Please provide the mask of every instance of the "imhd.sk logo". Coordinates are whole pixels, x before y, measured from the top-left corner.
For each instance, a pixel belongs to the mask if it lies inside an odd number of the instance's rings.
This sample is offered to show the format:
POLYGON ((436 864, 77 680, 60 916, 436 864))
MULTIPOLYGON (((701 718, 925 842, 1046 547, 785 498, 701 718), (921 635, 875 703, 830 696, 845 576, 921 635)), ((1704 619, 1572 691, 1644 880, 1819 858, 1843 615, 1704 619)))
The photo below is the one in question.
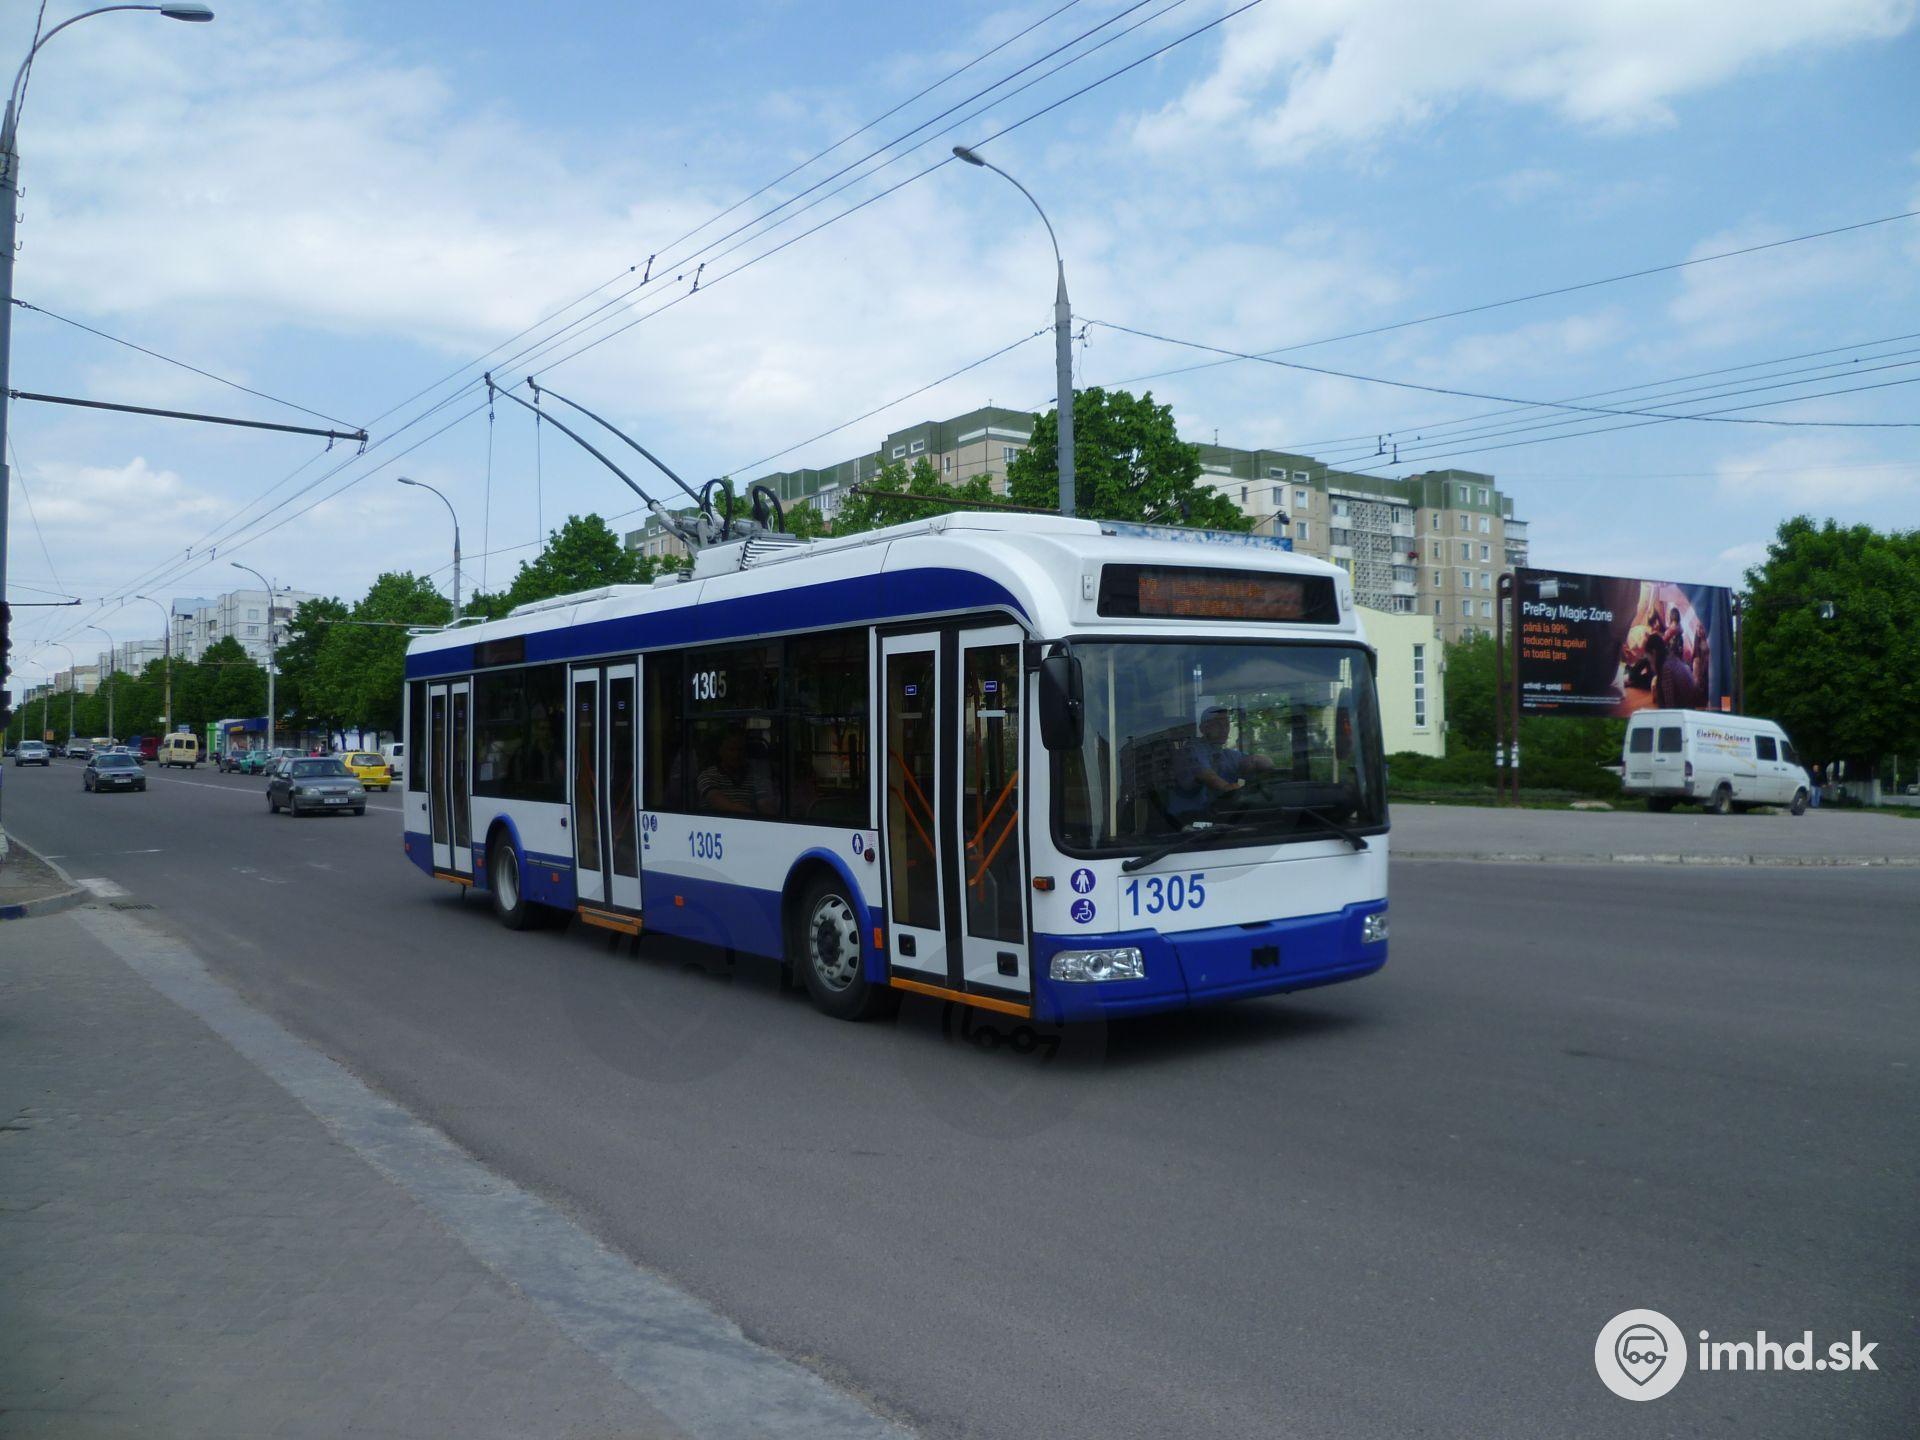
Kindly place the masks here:
POLYGON ((1671 1391, 1685 1373, 1687 1362, 1686 1343, 1676 1325, 1661 1313, 1646 1309, 1632 1309, 1616 1316, 1603 1327, 1595 1343, 1595 1367, 1601 1379, 1613 1393, 1625 1399, 1641 1401, 1657 1399, 1671 1391))

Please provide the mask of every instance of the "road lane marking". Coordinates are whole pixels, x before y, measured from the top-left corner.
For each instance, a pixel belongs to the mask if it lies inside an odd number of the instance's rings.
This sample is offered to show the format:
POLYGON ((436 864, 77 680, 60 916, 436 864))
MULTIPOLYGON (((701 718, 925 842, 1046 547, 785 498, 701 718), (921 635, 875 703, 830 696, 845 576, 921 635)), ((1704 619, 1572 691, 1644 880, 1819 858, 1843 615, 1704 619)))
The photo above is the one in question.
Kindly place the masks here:
POLYGON ((79 911, 80 923, 161 995, 193 1014, 300 1103, 361 1158, 437 1216, 478 1260, 531 1300, 565 1333, 694 1440, 749 1440, 908 1440, 908 1433, 811 1371, 746 1338, 738 1326, 695 1297, 609 1248, 554 1206, 480 1163, 439 1130, 367 1087, 344 1067, 299 1039, 211 976, 193 950, 113 911, 79 911))

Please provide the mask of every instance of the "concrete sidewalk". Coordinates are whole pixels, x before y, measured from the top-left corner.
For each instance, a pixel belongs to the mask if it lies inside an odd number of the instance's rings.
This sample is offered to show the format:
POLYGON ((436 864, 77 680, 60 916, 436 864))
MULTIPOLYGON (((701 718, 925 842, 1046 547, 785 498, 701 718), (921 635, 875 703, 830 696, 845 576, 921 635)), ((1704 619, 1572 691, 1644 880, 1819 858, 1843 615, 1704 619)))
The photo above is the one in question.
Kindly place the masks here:
POLYGON ((89 895, 59 866, 45 860, 22 843, 17 836, 9 835, 7 858, 0 862, 0 921, 15 920, 54 913, 85 902, 89 895))
POLYGON ((224 988, 185 947, 137 917, 98 906, 0 926, 0 1280, 0 1431, 11 1437, 415 1436, 440 1437, 898 1436, 901 1432, 812 1374, 755 1345, 699 1302, 606 1248, 555 1207, 487 1168, 224 988))
POLYGON ((1393 804, 1391 847, 1395 859, 1783 866, 1879 866, 1920 867, 1920 819, 1821 808, 1796 818, 1785 813, 1751 813, 1717 817, 1685 809, 1661 815, 1638 810, 1606 811, 1543 810, 1423 804, 1407 801, 1393 804))

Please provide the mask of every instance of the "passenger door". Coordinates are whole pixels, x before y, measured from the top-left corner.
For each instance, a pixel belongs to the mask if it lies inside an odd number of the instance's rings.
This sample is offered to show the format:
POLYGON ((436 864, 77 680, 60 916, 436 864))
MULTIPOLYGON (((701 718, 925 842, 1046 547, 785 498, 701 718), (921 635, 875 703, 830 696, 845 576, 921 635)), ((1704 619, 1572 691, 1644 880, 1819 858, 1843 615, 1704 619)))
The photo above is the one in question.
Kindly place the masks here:
POLYGON ((434 870, 469 877, 473 872, 470 827, 470 686, 465 680, 430 684, 427 689, 428 801, 434 870))
POLYGON ((947 888, 943 882, 947 855, 949 806, 943 801, 940 780, 943 757, 938 684, 943 637, 937 632, 883 637, 880 644, 882 707, 883 836, 889 960, 893 969, 928 983, 949 983, 947 888))
POLYGON ((959 632, 959 795, 954 810, 955 851, 961 868, 961 977, 967 986, 1029 991, 1025 849, 1022 827, 1026 799, 1022 741, 1023 632, 1013 625, 959 632))
POLYGON ((569 682, 569 792, 578 903, 637 913, 641 910, 638 822, 638 701, 636 664, 629 662, 571 667, 569 682))
POLYGON ((1031 990, 1027 925, 1023 695, 1023 632, 1013 625, 998 625, 882 637, 880 649, 884 795, 882 827, 890 965, 897 976, 945 991, 1025 997, 1031 990))
POLYGON ((1753 739, 1758 775, 1758 798, 1774 803, 1785 803, 1791 800, 1795 788, 1781 757, 1777 739, 1772 735, 1758 734, 1753 739))

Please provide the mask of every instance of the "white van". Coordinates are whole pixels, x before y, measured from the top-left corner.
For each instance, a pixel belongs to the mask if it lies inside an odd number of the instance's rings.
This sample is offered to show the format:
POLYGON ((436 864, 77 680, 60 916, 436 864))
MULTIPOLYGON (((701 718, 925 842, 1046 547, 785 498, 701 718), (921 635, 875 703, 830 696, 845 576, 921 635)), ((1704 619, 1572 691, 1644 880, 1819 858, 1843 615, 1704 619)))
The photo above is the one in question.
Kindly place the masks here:
POLYGON ((1719 815, 1757 805, 1780 805, 1799 816, 1808 807, 1811 783, 1783 729, 1766 719, 1695 710, 1646 709, 1630 717, 1623 754, 1623 794, 1646 796, 1651 809, 1664 812, 1680 801, 1696 803, 1719 815))
POLYGON ((163 737, 157 751, 157 760, 162 767, 179 766, 191 769, 196 767, 200 760, 200 745, 196 736, 185 733, 173 733, 163 737))
POLYGON ((406 746, 404 742, 391 742, 379 746, 380 752, 385 759, 395 781, 405 779, 405 756, 406 746))

